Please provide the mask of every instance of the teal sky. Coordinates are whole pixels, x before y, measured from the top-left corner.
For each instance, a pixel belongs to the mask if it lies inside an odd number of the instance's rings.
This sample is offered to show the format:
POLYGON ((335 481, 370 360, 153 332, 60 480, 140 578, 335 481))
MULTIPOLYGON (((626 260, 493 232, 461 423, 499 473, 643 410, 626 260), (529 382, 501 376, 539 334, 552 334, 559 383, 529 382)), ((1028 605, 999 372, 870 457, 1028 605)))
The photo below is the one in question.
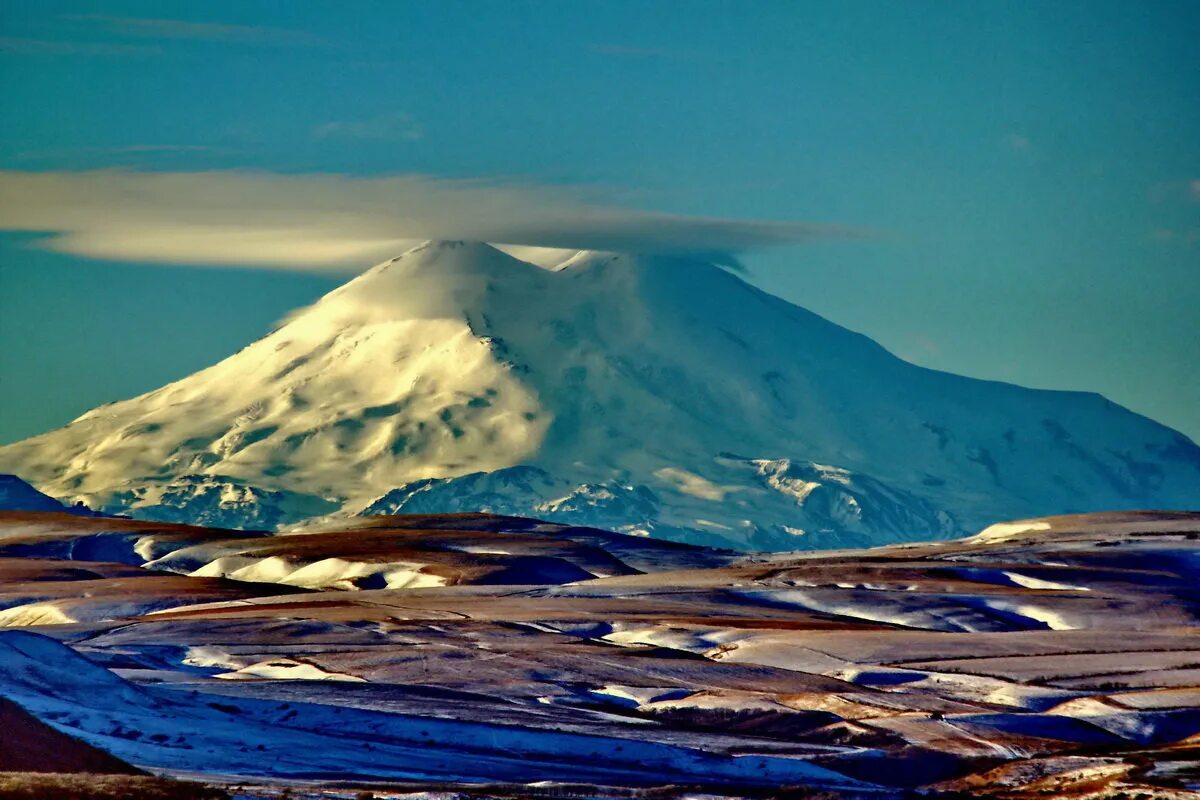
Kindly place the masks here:
MULTIPOLYGON (((244 171, 505 179, 529 187, 581 188, 610 206, 694 216, 826 223, 873 233, 744 253, 751 281, 875 339, 919 365, 1039 387, 1096 391, 1200 439, 1200 4, 1193 2, 604 2, 69 2, 5 0, 0 5, 0 169, 41 174, 112 168, 159 172, 244 171)), ((0 443, 61 425, 90 407, 154 388, 226 356, 343 279, 324 272, 146 263, 45 250, 31 223, 9 223, 0 235, 0 443)), ((0 218, 19 216, 26 198, 6 191, 0 218)))

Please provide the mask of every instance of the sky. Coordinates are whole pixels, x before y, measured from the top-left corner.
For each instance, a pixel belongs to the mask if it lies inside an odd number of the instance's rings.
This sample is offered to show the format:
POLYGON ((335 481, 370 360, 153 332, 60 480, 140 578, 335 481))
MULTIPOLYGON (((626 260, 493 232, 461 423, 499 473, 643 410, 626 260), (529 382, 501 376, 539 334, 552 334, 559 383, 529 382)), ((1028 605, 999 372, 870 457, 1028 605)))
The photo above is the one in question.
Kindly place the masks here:
POLYGON ((411 236, 500 237, 520 243, 681 250, 737 259, 753 283, 879 341, 903 358, 928 367, 1042 388, 1095 391, 1200 440, 1200 3, 1180 2, 674 2, 174 2, 2 0, 0 27, 0 443, 56 428, 95 405, 150 390, 230 354, 411 236))

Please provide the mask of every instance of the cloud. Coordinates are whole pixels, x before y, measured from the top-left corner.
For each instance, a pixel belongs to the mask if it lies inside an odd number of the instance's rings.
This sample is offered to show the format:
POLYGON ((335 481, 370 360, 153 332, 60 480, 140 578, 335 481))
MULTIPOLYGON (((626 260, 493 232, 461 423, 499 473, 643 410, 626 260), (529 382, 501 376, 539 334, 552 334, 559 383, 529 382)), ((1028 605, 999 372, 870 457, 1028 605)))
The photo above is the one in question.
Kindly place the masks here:
POLYGON ((691 59, 700 57, 704 55, 698 51, 685 50, 665 47, 646 47, 607 43, 595 43, 587 46, 591 52, 602 55, 625 58, 691 59))
POLYGON ((364 120, 354 121, 332 121, 318 126, 313 133, 314 138, 321 140, 341 138, 364 140, 387 141, 416 141, 423 138, 424 131, 411 115, 403 112, 393 112, 364 120))
POLYGON ((195 155, 204 156, 227 155, 237 153, 237 149, 226 147, 189 144, 134 144, 115 146, 90 146, 53 148, 22 151, 15 154, 14 158, 22 162, 71 159, 103 160, 152 158, 165 155, 174 156, 182 156, 195 155))
POLYGON ((320 45, 323 41, 318 37, 306 32, 266 26, 252 26, 211 22, 201 22, 161 18, 126 17, 97 14, 68 14, 59 16, 60 20, 98 29, 113 36, 132 38, 159 39, 294 46, 307 46, 320 45))
POLYGON ((326 174, 284 175, 260 172, 143 172, 110 170, 73 172, 0 172, 0 229, 45 233, 41 247, 85 257, 167 264, 218 265, 328 271, 357 270, 399 252, 414 239, 470 239, 515 245, 678 254, 704 257, 735 265, 734 252, 801 242, 817 238, 863 236, 861 231, 802 222, 700 218, 626 209, 594 199, 581 189, 534 185, 510 181, 454 180, 418 175, 366 178, 326 174))
POLYGON ((1178 244, 1189 248, 1200 242, 1200 227, 1186 227, 1181 229, 1169 228, 1157 228, 1151 231, 1149 235, 1153 241, 1160 242, 1178 244))
POLYGON ((158 55, 163 51, 156 45, 129 44, 56 40, 15 37, 0 37, 0 51, 22 55, 45 56, 115 56, 119 57, 132 56, 158 55))
POLYGON ((67 14, 56 17, 67 29, 63 38, 0 37, 0 52, 36 56, 105 56, 120 57, 161 55, 164 51, 164 42, 171 41, 209 42, 290 47, 315 47, 326 46, 323 39, 307 32, 279 28, 157 18, 125 17, 96 14, 67 14))
POLYGON ((1147 200, 1157 204, 1168 204, 1187 203, 1200 201, 1200 178, 1160 181, 1150 184, 1147 191, 1147 200))
POLYGON ((1023 154, 1031 151, 1033 144, 1031 139, 1026 135, 1014 132, 1007 134, 1004 138, 1004 142, 1007 148, 1013 152, 1023 154))

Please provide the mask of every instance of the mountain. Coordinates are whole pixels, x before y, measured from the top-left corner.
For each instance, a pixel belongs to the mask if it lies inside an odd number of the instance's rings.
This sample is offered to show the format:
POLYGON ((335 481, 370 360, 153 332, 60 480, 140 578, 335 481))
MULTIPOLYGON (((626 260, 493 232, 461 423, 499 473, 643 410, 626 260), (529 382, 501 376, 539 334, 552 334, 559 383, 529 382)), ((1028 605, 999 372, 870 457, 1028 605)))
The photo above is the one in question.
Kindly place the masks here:
POLYGON ((16 475, 0 474, 0 511, 28 511, 63 512, 81 516, 94 516, 93 512, 84 505, 77 503, 71 507, 65 506, 62 502, 39 491, 16 475))
POLYGON ((852 546, 966 533, 999 519, 1133 507, 1181 508, 1200 504, 1200 448, 1184 436, 1094 394, 1034 390, 923 369, 899 359, 874 342, 760 290, 719 266, 681 258, 581 252, 535 264, 480 243, 428 242, 357 277, 225 361, 145 395, 94 409, 59 430, 0 448, 0 468, 18 473, 49 494, 150 518, 193 519, 212 525, 271 526, 329 513, 395 513, 465 510, 520 514, 704 543, 763 549, 852 546))

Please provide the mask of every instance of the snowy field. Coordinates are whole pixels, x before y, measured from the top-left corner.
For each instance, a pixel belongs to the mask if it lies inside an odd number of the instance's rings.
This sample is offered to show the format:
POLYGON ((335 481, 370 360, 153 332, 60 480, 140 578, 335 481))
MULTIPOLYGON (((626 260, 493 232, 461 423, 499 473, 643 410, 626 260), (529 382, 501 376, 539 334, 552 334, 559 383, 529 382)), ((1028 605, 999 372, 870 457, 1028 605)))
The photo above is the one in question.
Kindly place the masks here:
POLYGON ((721 796, 759 796, 797 785, 847 796, 897 797, 914 788, 1016 797, 1195 796, 1200 745, 1200 514, 1104 514, 1007 523, 970 539, 855 551, 747 556, 580 528, 484 515, 378 517, 291 534, 269 535, 56 513, 0 512, 0 693, 55 729, 146 770, 222 784, 296 788, 317 796, 335 783, 409 792, 448 787, 588 785, 594 797, 669 785, 721 796))

